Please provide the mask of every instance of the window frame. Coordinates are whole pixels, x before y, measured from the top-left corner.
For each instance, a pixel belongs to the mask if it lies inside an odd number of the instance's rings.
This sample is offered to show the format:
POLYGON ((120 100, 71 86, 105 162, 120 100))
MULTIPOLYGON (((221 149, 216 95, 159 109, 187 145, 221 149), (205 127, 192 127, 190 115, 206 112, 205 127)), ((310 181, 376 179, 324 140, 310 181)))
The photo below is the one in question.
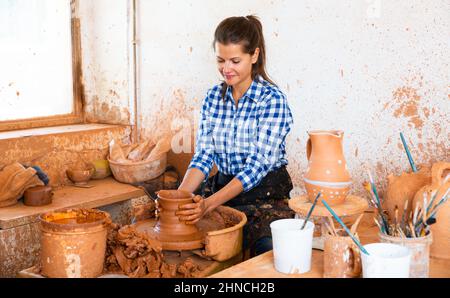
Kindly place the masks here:
POLYGON ((80 31, 80 21, 76 13, 78 4, 78 0, 70 0, 71 12, 71 35, 72 55, 73 95, 73 112, 69 114, 21 119, 9 120, 0 121, 0 131, 6 131, 44 127, 77 124, 84 123, 83 102, 84 104, 84 90, 82 82, 81 36, 80 31))

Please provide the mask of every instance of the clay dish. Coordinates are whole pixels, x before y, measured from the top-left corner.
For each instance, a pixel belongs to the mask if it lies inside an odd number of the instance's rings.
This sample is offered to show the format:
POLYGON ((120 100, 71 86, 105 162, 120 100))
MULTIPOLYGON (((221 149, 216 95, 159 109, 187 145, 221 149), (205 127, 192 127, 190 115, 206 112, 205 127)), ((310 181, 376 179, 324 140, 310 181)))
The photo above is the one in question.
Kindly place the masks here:
POLYGON ((40 206, 47 205, 52 203, 52 200, 53 194, 51 186, 46 185, 48 186, 38 186, 29 188, 25 191, 24 196, 24 204, 28 206, 40 206))
POLYGON ((87 183, 91 178, 95 172, 95 167, 90 167, 92 168, 82 169, 68 169, 67 168, 66 173, 69 179, 77 185, 86 185, 87 183))

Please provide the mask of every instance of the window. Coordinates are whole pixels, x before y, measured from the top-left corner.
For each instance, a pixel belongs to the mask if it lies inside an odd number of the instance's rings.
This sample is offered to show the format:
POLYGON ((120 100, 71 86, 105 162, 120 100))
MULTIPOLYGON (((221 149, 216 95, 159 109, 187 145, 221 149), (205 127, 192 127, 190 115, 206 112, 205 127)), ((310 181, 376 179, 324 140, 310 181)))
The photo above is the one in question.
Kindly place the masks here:
POLYGON ((0 130, 4 130, 75 123, 81 122, 81 103, 78 80, 80 72, 77 56, 79 52, 79 24, 77 19, 72 19, 71 0, 1 0, 0 5, 0 130))

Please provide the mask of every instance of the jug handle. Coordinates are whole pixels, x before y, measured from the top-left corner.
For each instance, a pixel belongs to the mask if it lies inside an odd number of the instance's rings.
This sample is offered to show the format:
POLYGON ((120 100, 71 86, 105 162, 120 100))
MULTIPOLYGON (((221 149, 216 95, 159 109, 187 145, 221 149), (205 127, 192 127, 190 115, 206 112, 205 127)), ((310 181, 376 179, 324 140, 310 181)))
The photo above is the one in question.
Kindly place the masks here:
POLYGON ((443 182, 443 176, 442 178, 443 173, 447 170, 450 170, 450 163, 441 163, 433 165, 432 170, 432 184, 441 185, 443 182))
POLYGON ((355 245, 351 245, 349 248, 350 252, 353 256, 353 267, 352 272, 353 276, 359 276, 361 272, 362 269, 361 260, 359 249, 355 245))
POLYGON ((306 153, 308 161, 309 161, 311 153, 312 147, 311 140, 309 137, 306 145, 306 153))

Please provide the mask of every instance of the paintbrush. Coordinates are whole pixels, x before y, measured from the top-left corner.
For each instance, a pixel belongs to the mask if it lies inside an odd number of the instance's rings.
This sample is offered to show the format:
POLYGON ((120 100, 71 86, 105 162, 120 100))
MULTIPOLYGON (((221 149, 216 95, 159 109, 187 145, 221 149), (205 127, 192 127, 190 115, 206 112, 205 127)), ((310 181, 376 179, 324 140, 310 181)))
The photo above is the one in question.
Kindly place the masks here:
POLYGON ((405 217, 407 212, 408 202, 410 201, 406 200, 405 199, 404 209, 402 215, 401 223, 400 224, 400 228, 406 229, 404 228, 406 228, 405 223, 405 217))
POLYGON ((322 202, 328 210, 338 222, 344 229, 354 242, 360 249, 362 252, 368 255, 369 255, 368 251, 365 249, 359 241, 350 231, 347 227, 337 215, 331 208, 326 201, 322 199, 322 202))
POLYGON ((381 232, 382 231, 383 233, 383 230, 380 224, 376 218, 374 217, 373 216, 374 221, 379 228, 381 232))
POLYGON ((397 229, 398 221, 398 209, 396 205, 394 215, 394 231, 398 230, 397 229))
POLYGON ((417 172, 417 169, 414 162, 408 147, 406 143, 406 141, 404 137, 402 132, 400 132, 401 142, 402 140, 403 145, 407 155, 409 162, 413 172, 417 172))
POLYGON ((355 234, 357 228, 361 220, 364 215, 364 213, 362 213, 357 219, 350 229, 351 233, 355 234))
POLYGON ((376 199, 377 205, 377 209, 379 214, 380 214, 382 221, 382 223, 387 231, 388 234, 389 232, 389 228, 388 223, 384 216, 381 204, 381 201, 379 197, 375 186, 374 181, 371 174, 369 170, 367 170, 371 186, 371 189, 376 199))
POLYGON ((413 216, 412 224, 415 225, 417 221, 418 209, 419 205, 417 204, 414 211, 413 216))
POLYGON ((324 222, 324 224, 326 228, 327 229, 329 234, 333 236, 338 236, 336 235, 335 234, 327 222, 324 222))
POLYGON ((412 237, 416 237, 415 231, 413 226, 411 222, 409 222, 410 231, 412 236, 412 237))
POLYGON ((338 234, 335 228, 334 223, 331 217, 327 217, 330 224, 330 226, 332 229, 334 235, 337 236, 338 236, 338 234))
POLYGON ((371 189, 371 184, 368 182, 364 182, 363 185, 364 189, 366 189, 366 190, 369 195, 369 201, 373 207, 377 208, 377 206, 376 199, 371 189))
POLYGON ((319 197, 321 196, 321 192, 319 192, 316 197, 306 217, 302 226, 301 225, 301 230, 303 230, 305 228, 306 224, 308 221, 315 207, 319 197))

